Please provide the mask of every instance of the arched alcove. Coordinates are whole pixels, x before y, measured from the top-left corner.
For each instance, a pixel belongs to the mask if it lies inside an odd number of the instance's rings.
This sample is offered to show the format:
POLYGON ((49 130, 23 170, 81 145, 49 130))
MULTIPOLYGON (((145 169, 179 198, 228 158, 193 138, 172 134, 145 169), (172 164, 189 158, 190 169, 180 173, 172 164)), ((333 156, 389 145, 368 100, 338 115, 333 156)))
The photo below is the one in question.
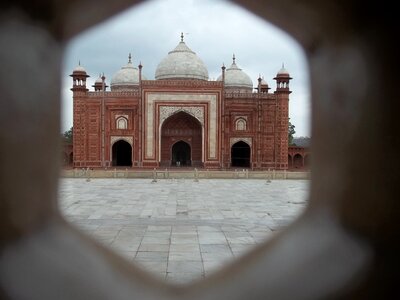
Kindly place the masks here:
POLYGON ((132 166, 132 146, 127 142, 123 140, 120 140, 115 142, 112 146, 112 165, 115 166, 132 166))
POLYGON ((248 168, 250 167, 251 155, 251 147, 246 143, 242 141, 239 141, 232 145, 231 150, 231 166, 234 167, 241 167, 248 168))
POLYGON ((191 148, 190 146, 187 142, 181 141, 175 143, 172 147, 171 152, 171 165, 174 166, 190 166, 191 164, 191 148))
MULTIPOLYGON (((198 166, 202 164, 202 128, 200 122, 195 118, 189 114, 183 111, 176 113, 166 119, 162 125, 161 132, 161 166, 173 166, 177 164, 176 156, 174 158, 173 145, 180 141, 182 142, 179 146, 183 143, 190 145, 191 152, 190 157, 187 163, 183 163, 186 165, 198 166)), ((176 151, 175 155, 178 155, 176 151)))

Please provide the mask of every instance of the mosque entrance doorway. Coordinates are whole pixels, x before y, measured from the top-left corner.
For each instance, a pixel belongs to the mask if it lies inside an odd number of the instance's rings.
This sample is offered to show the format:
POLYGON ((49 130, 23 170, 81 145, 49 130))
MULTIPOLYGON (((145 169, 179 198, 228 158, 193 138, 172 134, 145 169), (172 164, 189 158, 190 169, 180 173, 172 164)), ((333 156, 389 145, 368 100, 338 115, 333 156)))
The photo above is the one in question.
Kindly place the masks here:
POLYGON ((189 144, 183 141, 178 141, 180 142, 175 143, 172 148, 172 153, 171 164, 174 166, 190 166, 191 164, 191 148, 189 144))
POLYGON ((120 141, 115 142, 112 147, 112 165, 115 166, 132 166, 132 146, 127 142, 122 140, 118 140, 120 141))
POLYGON ((231 152, 231 166, 234 167, 240 167, 249 168, 250 166, 250 157, 251 151, 250 146, 246 143, 242 141, 240 141, 232 145, 231 152))
POLYGON ((161 129, 161 160, 160 165, 165 167, 172 166, 187 166, 202 167, 202 127, 200 123, 196 118, 185 112, 180 111, 167 118, 164 122, 161 129))

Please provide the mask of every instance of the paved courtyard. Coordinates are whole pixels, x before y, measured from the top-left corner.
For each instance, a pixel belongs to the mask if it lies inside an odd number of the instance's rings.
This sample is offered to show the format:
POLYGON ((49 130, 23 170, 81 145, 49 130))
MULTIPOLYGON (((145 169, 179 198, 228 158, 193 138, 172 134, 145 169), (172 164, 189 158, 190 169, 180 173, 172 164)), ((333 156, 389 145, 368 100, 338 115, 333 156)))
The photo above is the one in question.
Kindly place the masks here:
POLYGON ((127 259, 158 276, 175 283, 183 283, 206 276, 224 264, 243 254, 253 246, 264 241, 289 223, 305 209, 309 185, 309 180, 274 180, 270 182, 263 180, 238 179, 234 180, 202 180, 195 182, 191 179, 164 179, 153 183, 151 179, 92 179, 88 182, 84 179, 72 179, 62 178, 60 182, 59 192, 61 209, 66 218, 107 246, 115 250, 127 259))

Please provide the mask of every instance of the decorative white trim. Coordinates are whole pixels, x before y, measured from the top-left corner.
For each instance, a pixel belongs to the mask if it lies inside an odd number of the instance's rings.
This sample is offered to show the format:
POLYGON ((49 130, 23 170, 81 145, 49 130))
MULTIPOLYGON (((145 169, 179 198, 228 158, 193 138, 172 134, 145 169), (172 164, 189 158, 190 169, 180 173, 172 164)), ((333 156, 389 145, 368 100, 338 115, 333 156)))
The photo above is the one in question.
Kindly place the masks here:
POLYGON ((251 147, 252 147, 252 138, 250 137, 233 137, 235 138, 230 138, 230 148, 236 143, 240 141, 242 141, 246 143, 251 147))
POLYGON ((129 116, 125 114, 116 114, 115 116, 115 120, 121 117, 123 117, 127 119, 128 121, 129 117, 129 116))
POLYGON ((237 118, 235 122, 235 130, 238 131, 242 131, 247 130, 247 121, 243 118, 237 118))
POLYGON ((111 136, 110 139, 110 145, 112 148, 112 145, 116 142, 120 140, 122 140, 128 142, 133 148, 133 137, 123 136, 111 136))
MULTIPOLYGON (((208 103, 208 110, 207 112, 204 107, 202 112, 189 108, 187 112, 194 116, 203 126, 203 131, 205 127, 208 127, 208 156, 211 160, 217 158, 218 146, 218 99, 216 94, 200 94, 190 93, 186 94, 174 93, 161 93, 156 92, 152 93, 147 93, 145 100, 145 128, 144 142, 145 148, 145 159, 154 159, 157 146, 161 141, 154 141, 156 130, 161 128, 155 128, 156 114, 156 108, 159 103, 160 107, 165 106, 177 107, 183 110, 187 107, 183 105, 191 105, 208 103), (163 102, 170 102, 167 104, 162 106, 163 102), (207 126, 205 124, 205 120, 207 117, 207 126), (179 106, 181 102, 183 106, 179 106)), ((201 106, 192 106, 197 108, 201 106)), ((172 109, 173 112, 177 110, 172 109)), ((203 132, 203 138, 205 133, 203 132)))
POLYGON ((169 117, 181 111, 187 113, 192 116, 195 117, 201 124, 203 128, 204 126, 204 107, 200 107, 196 106, 192 107, 184 106, 161 106, 160 108, 159 121, 160 126, 162 126, 163 122, 169 117))
POLYGON ((122 117, 117 118, 116 121, 116 128, 119 129, 128 129, 128 122, 127 118, 120 116, 122 117))

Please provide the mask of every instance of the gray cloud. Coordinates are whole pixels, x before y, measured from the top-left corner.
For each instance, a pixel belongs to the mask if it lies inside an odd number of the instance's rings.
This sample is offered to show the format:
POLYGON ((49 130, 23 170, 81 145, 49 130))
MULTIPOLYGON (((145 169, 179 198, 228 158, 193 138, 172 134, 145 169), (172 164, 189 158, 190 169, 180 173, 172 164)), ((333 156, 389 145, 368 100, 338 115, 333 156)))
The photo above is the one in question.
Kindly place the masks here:
POLYGON ((72 82, 69 76, 79 60, 90 76, 87 84, 92 85, 100 73, 104 73, 109 83, 113 74, 127 63, 129 52, 133 57, 133 64, 138 65, 140 61, 144 65, 143 72, 148 79, 153 79, 157 64, 179 43, 181 31, 185 33, 185 42, 204 62, 208 68, 211 79, 215 79, 220 75, 222 63, 229 67, 232 61, 232 54, 236 53, 237 63, 252 79, 255 86, 260 73, 271 87, 275 88, 273 79, 283 62, 293 78, 291 85, 290 115, 291 121, 296 126, 297 136, 310 135, 310 114, 308 69, 303 52, 298 44, 284 32, 256 16, 229 2, 221 0, 152 0, 130 9, 84 32, 71 41, 67 47, 64 59, 63 72, 63 111, 62 127, 64 131, 72 126, 72 94, 69 90, 72 82))

